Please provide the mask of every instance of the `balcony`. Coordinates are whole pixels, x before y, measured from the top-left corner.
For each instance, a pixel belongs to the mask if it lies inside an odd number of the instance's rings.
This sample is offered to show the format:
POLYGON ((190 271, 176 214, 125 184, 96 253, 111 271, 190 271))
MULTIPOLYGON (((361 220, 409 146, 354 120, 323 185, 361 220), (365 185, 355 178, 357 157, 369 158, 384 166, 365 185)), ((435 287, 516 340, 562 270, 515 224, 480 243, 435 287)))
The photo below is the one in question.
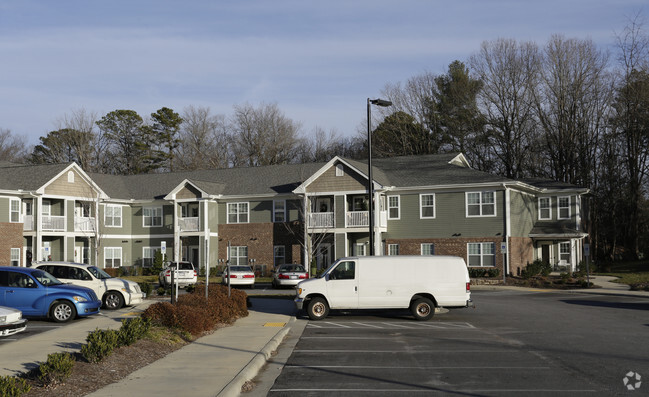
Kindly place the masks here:
POLYGON ((181 232, 184 232, 199 231, 199 218, 197 217, 186 217, 182 218, 178 218, 179 228, 181 232))
POLYGON ((316 213, 308 213, 308 228, 333 228, 335 225, 334 216, 334 212, 320 212, 316 213))
POLYGON ((66 216, 43 216, 41 221, 43 231, 66 231, 66 216))
POLYGON ((26 231, 30 231, 34 230, 34 222, 33 215, 25 215, 23 218, 24 225, 23 226, 23 230, 26 231))
POLYGON ((96 222, 94 217, 74 217, 74 230, 78 232, 94 232, 96 229, 96 222))
POLYGON ((369 220, 368 211, 350 211, 346 213, 346 227, 369 227, 369 220))

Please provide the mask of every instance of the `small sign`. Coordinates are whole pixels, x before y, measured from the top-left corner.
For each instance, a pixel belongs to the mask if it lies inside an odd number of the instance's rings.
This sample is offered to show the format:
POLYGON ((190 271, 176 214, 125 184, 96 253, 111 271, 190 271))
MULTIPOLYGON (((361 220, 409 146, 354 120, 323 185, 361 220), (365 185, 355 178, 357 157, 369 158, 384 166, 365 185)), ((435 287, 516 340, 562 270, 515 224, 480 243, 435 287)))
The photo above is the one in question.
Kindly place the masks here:
POLYGON ((505 242, 501 242, 501 246, 500 247, 501 253, 506 254, 507 252, 507 243, 505 242))
POLYGON ((584 246, 584 252, 585 256, 589 256, 590 250, 590 245, 589 243, 585 243, 584 246))
POLYGON ((162 255, 166 255, 166 241, 162 241, 161 244, 161 253, 162 255))

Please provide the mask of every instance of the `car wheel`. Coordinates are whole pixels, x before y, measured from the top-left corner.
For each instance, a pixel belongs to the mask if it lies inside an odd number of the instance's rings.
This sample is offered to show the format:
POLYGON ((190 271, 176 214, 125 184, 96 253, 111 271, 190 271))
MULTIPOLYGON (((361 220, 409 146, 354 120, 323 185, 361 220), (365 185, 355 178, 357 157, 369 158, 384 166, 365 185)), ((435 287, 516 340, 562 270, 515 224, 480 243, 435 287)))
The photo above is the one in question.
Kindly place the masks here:
POLYGON ((59 323, 63 323, 75 318, 76 316, 76 310, 73 304, 67 301, 56 301, 52 306, 50 310, 50 318, 55 322, 59 323))
POLYGON ((120 292, 113 291, 109 291, 104 295, 103 300, 104 307, 108 310, 116 310, 121 308, 124 304, 124 299, 120 292))
POLYGON ((326 301, 322 298, 317 297, 310 300, 307 307, 307 313, 310 319, 315 321, 323 319, 327 317, 329 311, 329 307, 326 301))
POLYGON ((433 316, 435 311, 435 307, 433 303, 430 299, 426 298, 418 298, 411 303, 410 309, 411 313, 416 320, 423 321, 430 320, 433 316))

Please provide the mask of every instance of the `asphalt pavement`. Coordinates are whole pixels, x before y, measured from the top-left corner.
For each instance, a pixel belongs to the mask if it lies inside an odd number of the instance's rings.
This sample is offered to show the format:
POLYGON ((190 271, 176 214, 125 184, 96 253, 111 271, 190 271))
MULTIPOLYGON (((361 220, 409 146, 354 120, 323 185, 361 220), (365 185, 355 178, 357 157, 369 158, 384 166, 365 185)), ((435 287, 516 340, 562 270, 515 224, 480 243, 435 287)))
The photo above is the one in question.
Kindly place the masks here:
MULTIPOLYGON (((274 353, 289 333, 299 336, 308 323, 306 319, 296 318, 294 305, 291 299, 276 299, 251 296, 252 306, 247 317, 237 320, 232 326, 219 329, 211 335, 207 335, 155 362, 133 373, 120 381, 95 392, 91 396, 156 395, 229 396, 240 395, 242 386, 248 381, 253 379, 274 353)), ((98 315, 75 321, 67 326, 58 328, 11 343, 0 346, 0 375, 16 375, 32 368, 45 361, 48 354, 63 351, 78 351, 84 343, 88 333, 96 329, 119 329, 123 317, 136 316, 156 300, 149 300, 125 312, 122 316, 98 315)), ((628 286, 611 283, 609 278, 599 276, 590 278, 599 287, 587 290, 560 291, 564 292, 624 295, 649 298, 649 292, 628 291, 628 286)), ((507 289, 516 287, 490 286, 472 286, 474 290, 487 289, 507 289)))

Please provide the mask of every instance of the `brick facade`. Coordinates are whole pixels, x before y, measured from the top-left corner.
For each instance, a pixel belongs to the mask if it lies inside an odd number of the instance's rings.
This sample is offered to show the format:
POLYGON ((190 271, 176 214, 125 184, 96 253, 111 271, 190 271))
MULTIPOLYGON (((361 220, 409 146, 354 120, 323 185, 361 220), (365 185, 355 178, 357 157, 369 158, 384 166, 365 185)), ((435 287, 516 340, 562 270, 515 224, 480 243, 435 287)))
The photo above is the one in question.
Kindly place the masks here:
POLYGON ((509 242, 510 258, 509 266, 511 275, 519 276, 521 272, 534 257, 534 245, 531 238, 521 237, 511 237, 509 242))
POLYGON ((21 252, 20 255, 20 265, 24 264, 23 251, 23 223, 0 223, 0 266, 11 266, 11 248, 19 248, 21 252))

